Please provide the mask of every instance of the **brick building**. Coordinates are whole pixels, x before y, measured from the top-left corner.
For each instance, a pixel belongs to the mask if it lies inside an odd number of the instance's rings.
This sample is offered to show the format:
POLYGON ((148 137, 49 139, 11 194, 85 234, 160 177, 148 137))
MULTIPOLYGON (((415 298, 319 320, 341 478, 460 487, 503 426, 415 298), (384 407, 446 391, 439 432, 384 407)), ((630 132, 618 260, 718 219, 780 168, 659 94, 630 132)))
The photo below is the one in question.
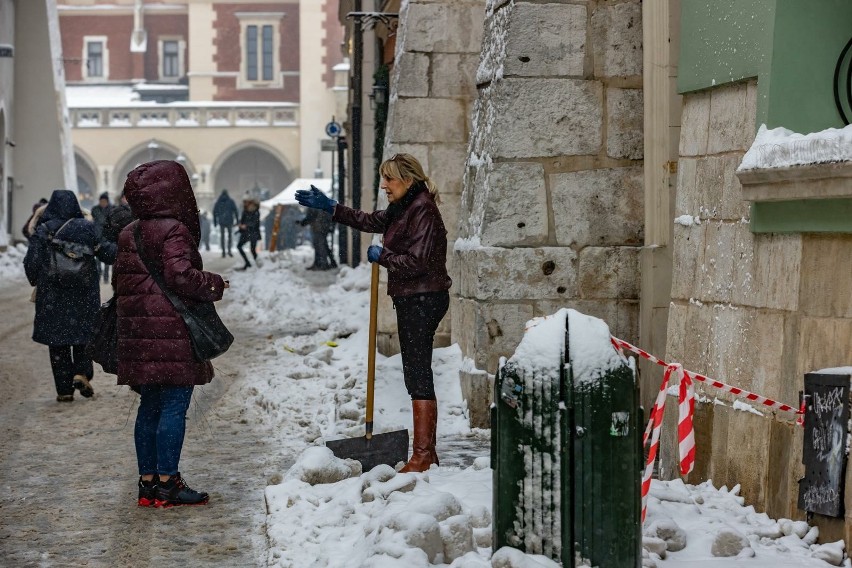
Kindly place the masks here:
POLYGON ((344 110, 339 101, 339 76, 346 68, 340 44, 344 33, 337 21, 337 5, 331 0, 254 1, 120 0, 107 4, 93 0, 59 0, 58 10, 79 191, 84 201, 105 191, 115 196, 120 190, 127 172, 139 163, 153 159, 176 159, 184 164, 192 178, 201 207, 206 208, 225 187, 236 197, 247 192, 272 196, 298 177, 331 176, 330 157, 319 150, 325 124, 344 110))

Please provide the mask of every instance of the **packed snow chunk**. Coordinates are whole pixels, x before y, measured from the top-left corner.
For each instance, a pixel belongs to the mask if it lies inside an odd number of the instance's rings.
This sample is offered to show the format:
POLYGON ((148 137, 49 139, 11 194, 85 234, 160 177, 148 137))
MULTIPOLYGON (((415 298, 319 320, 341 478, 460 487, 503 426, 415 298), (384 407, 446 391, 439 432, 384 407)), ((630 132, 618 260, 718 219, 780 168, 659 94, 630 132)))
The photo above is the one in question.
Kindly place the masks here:
POLYGON ((780 538, 783 534, 780 527, 779 523, 773 523, 758 527, 753 530, 753 534, 761 538, 776 539, 780 538))
POLYGON ((406 473, 397 475, 388 481, 384 482, 376 482, 364 488, 362 495, 362 502, 366 503, 378 500, 386 500, 393 492, 401 492, 405 493, 410 492, 414 489, 417 483, 417 479, 415 475, 411 473, 406 473))
POLYGON ((487 469, 491 467, 491 457, 478 457, 473 461, 472 467, 476 470, 480 470, 487 469))
POLYGON ((735 557, 738 559, 742 559, 753 558, 756 554, 754 550, 750 547, 746 547, 735 557))
POLYGON ((355 473, 354 468, 349 465, 350 460, 343 460, 336 457, 329 448, 322 446, 314 446, 306 449, 300 456, 297 461, 290 469, 284 477, 288 480, 295 478, 311 485, 335 483, 351 477, 355 473))
POLYGON ((467 513, 470 519, 471 525, 475 528, 487 528, 491 526, 492 522, 492 518, 490 509, 483 505, 473 505, 467 513))
POLYGON ((700 225, 701 221, 700 217, 694 217, 690 215, 686 214, 678 217, 674 219, 674 223, 679 225, 686 226, 700 225))
POLYGON ((475 550, 475 546, 472 529, 469 518, 465 515, 458 515, 449 518, 440 524, 440 529, 443 545, 444 563, 450 563, 475 550))
POLYGON ((406 508, 409 512, 427 514, 435 518, 437 521, 442 522, 450 518, 462 514, 462 507, 457 498, 453 495, 449 493, 438 491, 434 491, 427 494, 418 495, 407 501, 406 508))
POLYGON ((712 555, 716 557, 731 557, 738 556, 745 548, 749 546, 749 541, 742 533, 730 527, 726 527, 719 530, 712 545, 711 550, 712 555))
POLYGON ((392 466, 385 464, 379 464, 366 473, 362 476, 365 488, 371 486, 376 483, 380 483, 385 482, 391 479, 396 475, 396 471, 392 466))
POLYGON ((430 562, 434 562, 437 555, 443 552, 443 543, 440 526, 435 518, 426 514, 405 512, 394 515, 387 524, 388 529, 401 533, 406 545, 411 548, 417 548, 425 552, 430 562))
POLYGON ((471 552, 457 559, 450 564, 450 568, 491 568, 491 563, 482 556, 475 552, 471 552))
POLYGON ((516 549, 508 547, 503 547, 493 554, 491 561, 492 568, 560 568, 560 565, 544 556, 538 555, 528 555, 516 549))
POLYGON ((813 557, 824 561, 834 566, 843 566, 845 545, 843 539, 835 542, 823 544, 817 547, 812 554, 813 557))
POLYGON ((492 548, 493 542, 493 532, 490 526, 486 528, 473 528, 473 536, 475 543, 478 548, 492 548))
POLYGON ((661 539, 666 543, 666 550, 672 552, 677 552, 683 550, 687 544, 687 533, 676 523, 670 519, 662 519, 655 521, 643 531, 644 536, 661 539))
POLYGON ((642 544, 644 549, 661 557, 664 558, 667 550, 667 542, 660 538, 644 536, 642 540, 642 544))
POLYGON ((788 167, 812 164, 836 162, 852 161, 852 126, 848 125, 842 129, 830 128, 822 131, 806 134, 797 133, 782 127, 767 129, 766 125, 762 123, 752 145, 746 153, 737 171, 788 167))
POLYGON ((794 535, 801 539, 805 537, 810 529, 810 527, 806 521, 793 521, 789 519, 782 519, 778 522, 783 535, 787 536, 794 535))

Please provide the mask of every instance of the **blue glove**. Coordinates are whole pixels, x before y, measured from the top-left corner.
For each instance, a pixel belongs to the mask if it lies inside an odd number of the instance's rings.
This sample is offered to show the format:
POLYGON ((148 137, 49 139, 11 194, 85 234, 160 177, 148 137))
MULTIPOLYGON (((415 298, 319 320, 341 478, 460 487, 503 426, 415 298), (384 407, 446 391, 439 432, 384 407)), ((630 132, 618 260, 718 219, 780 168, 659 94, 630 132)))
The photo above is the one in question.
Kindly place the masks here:
POLYGON ((303 206, 310 208, 320 209, 332 214, 337 203, 335 200, 329 198, 319 189, 312 185, 310 190, 298 190, 295 196, 298 203, 303 206))
POLYGON ((371 245, 367 250, 367 258, 369 262, 377 262, 383 250, 383 247, 378 245, 371 245))

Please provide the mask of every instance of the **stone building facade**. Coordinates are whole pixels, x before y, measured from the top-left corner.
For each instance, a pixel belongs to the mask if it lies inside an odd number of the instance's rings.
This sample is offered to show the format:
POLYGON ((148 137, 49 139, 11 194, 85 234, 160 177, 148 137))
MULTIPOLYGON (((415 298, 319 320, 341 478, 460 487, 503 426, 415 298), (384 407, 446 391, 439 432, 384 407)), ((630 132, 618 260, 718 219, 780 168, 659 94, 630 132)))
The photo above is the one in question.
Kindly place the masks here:
MULTIPOLYGON (((401 3, 395 56, 390 85, 392 95, 389 106, 384 158, 388 158, 398 152, 410 153, 416 157, 439 188, 441 213, 448 231, 448 265, 456 293, 461 276, 455 267, 451 248, 457 237, 458 219, 470 128, 470 118, 476 93, 475 74, 479 59, 485 10, 485 0, 456 0, 430 1, 410 0, 401 3)), ((380 294, 383 306, 379 311, 379 350, 391 354, 399 352, 395 313, 386 294, 380 294)), ((450 345, 450 324, 453 316, 447 315, 437 332, 436 346, 450 345)))
MULTIPOLYGON (((634 341, 638 335, 640 275, 638 254, 643 242, 642 13, 641 2, 496 2, 489 2, 481 57, 476 76, 478 96, 474 109, 454 259, 459 277, 452 315, 453 340, 459 343, 467 361, 460 377, 469 401, 487 396, 501 357, 511 354, 523 334, 526 321, 567 306, 607 320, 614 334, 634 341)), ((470 404, 472 424, 488 425, 487 405, 470 404)))

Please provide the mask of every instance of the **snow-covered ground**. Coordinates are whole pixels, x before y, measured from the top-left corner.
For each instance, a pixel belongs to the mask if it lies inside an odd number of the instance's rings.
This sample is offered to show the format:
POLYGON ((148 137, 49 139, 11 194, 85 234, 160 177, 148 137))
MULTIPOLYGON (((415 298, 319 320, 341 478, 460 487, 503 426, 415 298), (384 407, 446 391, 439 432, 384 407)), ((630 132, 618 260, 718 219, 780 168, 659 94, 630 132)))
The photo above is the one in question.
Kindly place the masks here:
MULTIPOLYGON (((491 553, 492 472, 488 454, 476 457, 462 467, 442 465, 422 474, 398 474, 388 465, 361 473, 357 464, 335 458, 323 445, 326 439, 363 435, 364 384, 367 342, 369 267, 342 268, 338 274, 306 272, 311 250, 304 247, 291 252, 261 253, 261 268, 230 273, 229 303, 221 309, 225 318, 255 329, 252 335, 237 338, 246 353, 240 394, 245 400, 244 422, 262 421, 275 427, 279 444, 298 458, 291 468, 285 465, 266 491, 270 567, 352 567, 555 568, 554 561, 508 549, 491 553)), ((744 503, 737 489, 716 488, 709 482, 693 487, 679 481, 653 482, 645 525, 645 566, 680 567, 814 568, 835 565, 852 566, 844 556, 843 543, 816 545, 817 531, 805 523, 771 519, 744 503)), ((439 404, 439 436, 476 436, 468 427, 457 376, 463 358, 457 345, 435 351, 434 365, 439 404)), ((377 357, 376 432, 411 428, 410 404, 403 385, 400 357, 377 357)), ((7 282, 22 282, 22 247, 0 254, 0 276, 7 282)))

